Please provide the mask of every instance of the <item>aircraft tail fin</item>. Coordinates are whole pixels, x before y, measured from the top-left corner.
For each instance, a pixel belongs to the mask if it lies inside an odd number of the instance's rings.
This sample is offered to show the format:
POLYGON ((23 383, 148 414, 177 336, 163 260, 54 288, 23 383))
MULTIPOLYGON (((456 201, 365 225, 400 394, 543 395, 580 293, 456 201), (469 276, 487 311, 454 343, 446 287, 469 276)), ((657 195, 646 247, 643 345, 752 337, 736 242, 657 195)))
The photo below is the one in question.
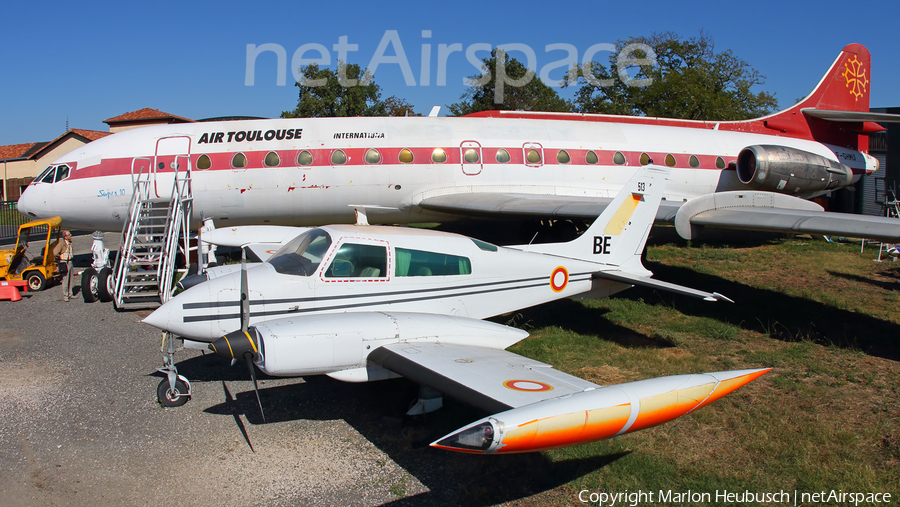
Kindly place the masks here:
POLYGON ((641 167, 585 233, 571 242, 531 246, 527 250, 618 266, 638 275, 650 276, 650 272, 641 265, 640 258, 658 210, 666 185, 670 169, 662 166, 649 165, 641 167))

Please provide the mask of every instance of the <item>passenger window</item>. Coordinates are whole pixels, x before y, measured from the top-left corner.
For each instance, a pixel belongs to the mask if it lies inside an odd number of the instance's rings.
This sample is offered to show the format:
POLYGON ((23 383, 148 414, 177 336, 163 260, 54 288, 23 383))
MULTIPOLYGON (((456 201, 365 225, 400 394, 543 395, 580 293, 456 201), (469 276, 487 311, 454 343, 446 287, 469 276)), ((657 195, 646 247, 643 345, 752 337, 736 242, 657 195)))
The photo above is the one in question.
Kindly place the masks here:
POLYGON ((468 258, 460 256, 407 249, 397 248, 395 273, 397 277, 418 276, 440 276, 463 275, 471 274, 471 263, 468 258))
POLYGON ((666 166, 673 167, 676 165, 676 160, 672 154, 667 154, 665 158, 665 162, 666 166))
POLYGON ((726 165, 724 159, 721 157, 717 157, 716 160, 716 167, 719 169, 725 169, 726 165))
POLYGON ((280 163, 280 158, 278 154, 274 152, 269 152, 264 159, 264 163, 266 167, 277 167, 280 163))
POLYGON ((399 154, 399 161, 402 163, 412 163, 414 158, 411 150, 404 148, 399 154))
POLYGON ((233 156, 232 163, 233 168, 243 168, 247 166, 247 159, 245 155, 241 153, 238 153, 233 156))
POLYGON ((45 183, 53 183, 56 170, 56 166, 51 166, 45 171, 45 175, 40 179, 40 182, 45 183))
POLYGON ((691 155, 689 162, 690 167, 695 168, 699 167, 699 162, 698 158, 694 155, 691 155))
POLYGON ((527 162, 531 164, 537 164, 541 163, 541 156, 539 151, 533 148, 528 150, 526 157, 527 162))
POLYGON ((196 165, 197 169, 204 170, 211 168, 211 161, 208 155, 204 154, 197 159, 196 165))
POLYGON ((445 163, 447 160, 447 155, 444 150, 440 148, 435 148, 432 154, 432 161, 435 163, 445 163))
POLYGON ((57 167, 57 171, 56 176, 54 182, 58 182, 67 178, 69 174, 69 167, 63 164, 57 167))
POLYGON ((477 149, 470 148, 465 151, 464 155, 464 159, 466 163, 478 163, 480 159, 477 149))
POLYGON ((643 165, 647 165, 653 162, 652 161, 652 160, 647 153, 642 153, 640 157, 640 164, 643 165))
POLYGON ((559 150, 557 154, 557 162, 561 164, 566 164, 570 162, 570 157, 568 153, 564 150, 559 150))
POLYGON ((369 149, 365 156, 365 160, 367 164, 376 164, 380 163, 381 159, 380 153, 375 149, 369 149))
POLYGON ((386 278, 387 254, 386 247, 381 246, 344 243, 340 248, 331 264, 325 273, 325 278, 386 278))
POLYGON ((617 151, 614 155, 613 160, 616 165, 625 165, 626 163, 626 159, 624 155, 621 152, 617 151))
POLYGON ((313 157, 309 151, 303 150, 298 154, 297 161, 298 165, 305 166, 312 165, 313 161, 313 157))
POLYGON ((348 159, 345 153, 341 150, 336 150, 332 153, 331 160, 332 165, 341 165, 346 163, 348 159))
POLYGON ((498 163, 506 163, 510 162, 511 158, 507 150, 501 148, 497 152, 495 158, 498 163))
POLYGON ((599 159, 596 153, 592 150, 587 152, 585 159, 587 163, 593 165, 598 163, 599 159))

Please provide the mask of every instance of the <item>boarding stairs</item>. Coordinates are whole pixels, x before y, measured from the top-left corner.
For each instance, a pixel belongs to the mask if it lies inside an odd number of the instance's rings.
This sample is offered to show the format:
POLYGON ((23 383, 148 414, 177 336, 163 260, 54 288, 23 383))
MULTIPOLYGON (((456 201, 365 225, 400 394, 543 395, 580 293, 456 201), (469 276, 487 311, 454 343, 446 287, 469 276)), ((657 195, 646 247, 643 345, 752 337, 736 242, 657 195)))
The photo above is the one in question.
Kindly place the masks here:
POLYGON ((177 156, 172 164, 175 173, 163 173, 166 179, 173 175, 171 194, 166 197, 159 196, 161 180, 154 171, 135 170, 135 165, 151 168, 154 161, 147 159, 135 159, 131 165, 134 184, 128 219, 123 227, 122 236, 123 240, 114 270, 115 288, 113 298, 117 308, 154 308, 164 303, 172 296, 175 277, 180 272, 187 272, 186 267, 176 271, 176 258, 180 252, 186 260, 190 251, 189 239, 192 205, 190 156, 177 156))

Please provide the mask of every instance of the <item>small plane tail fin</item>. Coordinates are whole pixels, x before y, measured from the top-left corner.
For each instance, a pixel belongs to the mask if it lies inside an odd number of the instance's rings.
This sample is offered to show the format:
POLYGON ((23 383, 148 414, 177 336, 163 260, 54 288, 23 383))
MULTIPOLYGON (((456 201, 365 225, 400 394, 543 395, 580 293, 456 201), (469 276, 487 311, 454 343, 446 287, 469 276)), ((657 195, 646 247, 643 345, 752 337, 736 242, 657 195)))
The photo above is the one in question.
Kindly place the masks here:
POLYGON ((666 185, 670 169, 662 166, 648 165, 640 168, 584 234, 574 240, 566 243, 547 244, 528 247, 528 251, 533 251, 618 266, 636 274, 649 276, 649 272, 641 265, 640 258, 646 243, 650 229, 655 219, 666 185))

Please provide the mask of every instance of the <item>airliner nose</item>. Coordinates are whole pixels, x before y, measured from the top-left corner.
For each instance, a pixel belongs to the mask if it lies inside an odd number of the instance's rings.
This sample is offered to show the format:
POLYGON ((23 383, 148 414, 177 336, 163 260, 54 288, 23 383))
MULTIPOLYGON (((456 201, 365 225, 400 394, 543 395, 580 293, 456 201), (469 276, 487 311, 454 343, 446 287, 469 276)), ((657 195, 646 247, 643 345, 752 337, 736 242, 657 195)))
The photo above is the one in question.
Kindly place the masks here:
POLYGON ((41 204, 43 200, 39 194, 42 193, 34 186, 28 186, 18 199, 17 206, 18 211, 30 219, 41 218, 39 214, 41 204))

